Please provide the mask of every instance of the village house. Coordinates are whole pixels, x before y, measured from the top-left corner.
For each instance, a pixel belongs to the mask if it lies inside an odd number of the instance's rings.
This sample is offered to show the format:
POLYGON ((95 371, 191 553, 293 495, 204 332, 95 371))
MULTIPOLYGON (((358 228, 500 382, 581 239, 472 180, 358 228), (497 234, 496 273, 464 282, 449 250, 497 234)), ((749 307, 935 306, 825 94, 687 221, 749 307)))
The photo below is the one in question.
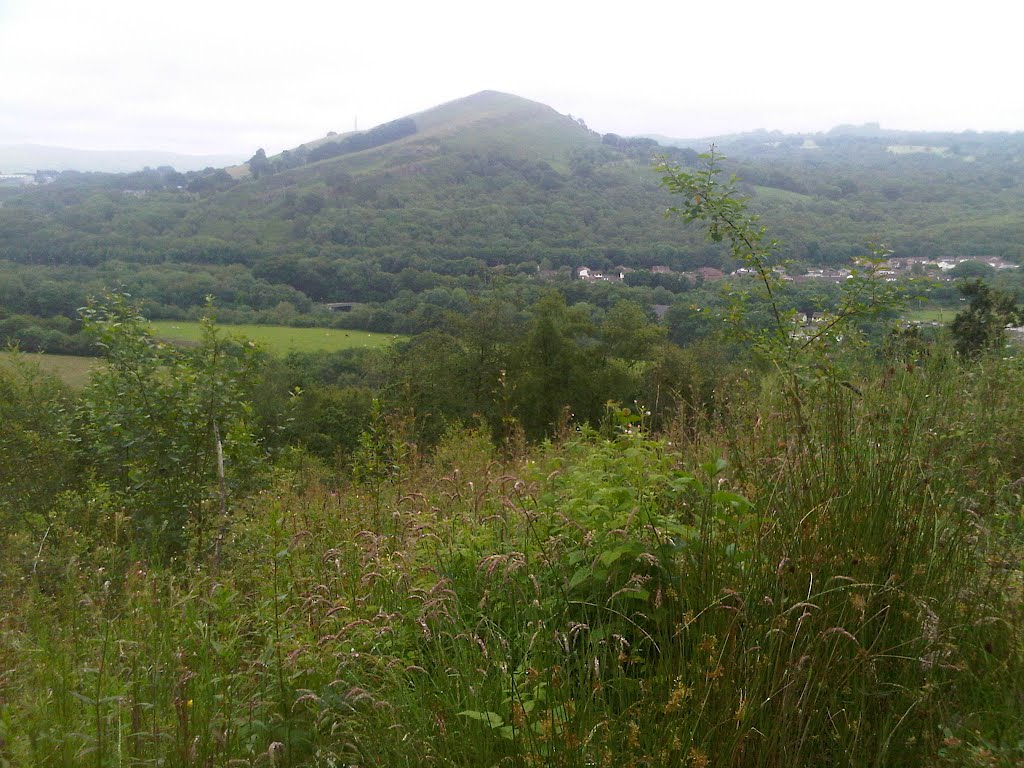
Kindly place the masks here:
POLYGON ((595 271, 588 267, 583 266, 576 269, 576 275, 578 279, 591 282, 600 281, 611 281, 620 282, 624 280, 624 268, 615 268, 608 274, 601 272, 595 271))
POLYGON ((700 267, 695 271, 699 275, 707 282, 716 281, 721 279, 725 276, 724 272, 716 268, 710 267, 700 267))

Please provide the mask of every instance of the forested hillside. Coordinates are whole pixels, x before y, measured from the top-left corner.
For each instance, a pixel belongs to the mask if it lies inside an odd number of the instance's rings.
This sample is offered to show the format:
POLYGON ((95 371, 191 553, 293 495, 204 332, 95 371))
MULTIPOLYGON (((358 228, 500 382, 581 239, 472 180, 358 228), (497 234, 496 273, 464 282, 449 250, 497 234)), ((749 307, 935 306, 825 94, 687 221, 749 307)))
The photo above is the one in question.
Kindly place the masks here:
MULTIPOLYGON (((765 132, 715 139, 720 150, 736 160, 736 171, 767 219, 777 223, 776 233, 793 247, 793 255, 810 263, 837 263, 845 260, 867 238, 887 243, 902 256, 1000 255, 1016 260, 1022 257, 1020 232, 1024 223, 1020 203, 1024 188, 1024 133, 935 133, 881 130, 875 126, 840 126, 824 134, 786 135, 765 132)), ((707 140, 688 143, 703 151, 707 140)))
MULTIPOLYGON (((333 323, 393 332, 413 332, 435 327, 446 312, 468 313, 467 297, 511 285, 532 296, 541 281, 569 281, 575 268, 635 270, 619 294, 646 304, 695 303, 683 295, 703 281, 692 273, 701 266, 729 271, 737 266, 721 248, 661 217, 665 202, 651 165, 657 155, 693 167, 698 151, 597 132, 542 105, 502 93, 485 92, 363 132, 323 138, 272 157, 258 151, 246 166, 182 174, 166 169, 119 175, 64 173, 32 188, 0 189, 0 301, 6 312, 50 319, 36 323, 41 333, 60 330, 57 315, 71 320, 88 295, 119 286, 144 300, 152 316, 179 317, 198 310, 212 294, 224 313, 242 320, 333 323), (314 317, 318 303, 360 303, 350 317, 314 317), (674 274, 652 275, 655 265, 674 274)), ((802 265, 846 265, 874 242, 889 244, 898 256, 995 256, 1018 260, 1024 240, 1024 139, 1015 134, 912 134, 847 128, 806 137, 766 133, 721 138, 727 169, 739 173, 753 208, 771 220, 787 255, 802 265)), ((593 286, 591 302, 607 305, 610 286, 593 286)))

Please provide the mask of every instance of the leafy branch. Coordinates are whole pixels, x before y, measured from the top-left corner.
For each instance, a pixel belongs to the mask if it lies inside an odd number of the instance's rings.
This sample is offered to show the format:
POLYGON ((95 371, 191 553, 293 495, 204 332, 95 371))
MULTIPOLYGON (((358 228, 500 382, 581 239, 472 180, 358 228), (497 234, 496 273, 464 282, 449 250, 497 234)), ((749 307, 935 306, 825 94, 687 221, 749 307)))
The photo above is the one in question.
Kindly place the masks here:
POLYGON ((672 193, 683 197, 683 205, 668 208, 666 215, 677 215, 687 222, 701 221, 707 226, 707 238, 714 242, 727 241, 733 258, 743 263, 756 274, 770 305, 774 321, 774 332, 780 342, 788 345, 789 333, 778 300, 782 285, 777 269, 786 264, 778 255, 779 241, 768 238, 766 228, 759 224, 759 217, 750 213, 747 206, 747 198, 739 195, 736 188, 739 179, 734 174, 724 181, 718 178, 722 173, 721 162, 724 158, 712 144, 708 153, 700 155, 704 163, 702 168, 694 172, 685 171, 680 166, 661 161, 655 169, 662 174, 662 185, 672 193))
MULTIPOLYGON (((709 152, 700 156, 704 166, 693 172, 662 160, 656 167, 663 187, 684 201, 667 209, 666 215, 677 215, 686 222, 701 222, 706 228, 707 240, 728 243, 731 257, 752 272, 771 311, 772 327, 755 338, 755 347, 777 366, 795 364, 800 355, 821 349, 828 340, 838 340, 852 331, 855 323, 894 309, 905 301, 906 291, 883 275, 891 251, 881 246, 871 247, 871 255, 857 259, 854 269, 843 283, 841 299, 836 310, 826 314, 812 333, 796 328, 796 311, 784 307, 785 268, 790 262, 781 255, 781 242, 769 237, 758 216, 749 212, 748 199, 737 192, 738 179, 734 174, 726 180, 721 179, 723 155, 712 145, 709 152)), ((731 314, 737 329, 749 318, 748 296, 734 293, 737 300, 731 314)), ((827 361, 818 359, 814 364, 817 369, 828 369, 827 361)))

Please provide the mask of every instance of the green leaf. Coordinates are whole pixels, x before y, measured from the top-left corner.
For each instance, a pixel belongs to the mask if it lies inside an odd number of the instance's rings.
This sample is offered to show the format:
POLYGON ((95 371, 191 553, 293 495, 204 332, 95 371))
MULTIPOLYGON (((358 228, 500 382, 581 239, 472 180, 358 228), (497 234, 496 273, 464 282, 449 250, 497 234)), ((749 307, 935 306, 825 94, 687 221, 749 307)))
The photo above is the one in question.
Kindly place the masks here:
POLYGON ((589 565, 575 571, 568 584, 568 589, 573 589, 580 585, 589 579, 592 574, 589 565))
POLYGON ((627 590, 619 593, 619 597, 637 600, 645 602, 649 599, 650 595, 649 591, 640 589, 634 590, 627 590))
POLYGON ((631 551, 632 547, 630 546, 622 546, 611 550, 607 550, 601 554, 599 560, 602 565, 608 566, 615 562, 623 556, 631 551))
POLYGON ((706 474, 712 477, 715 477, 728 467, 728 462, 723 458, 720 457, 715 460, 704 463, 701 468, 706 474))
POLYGON ((658 527, 666 532, 671 534, 680 539, 687 541, 691 541, 699 538, 700 534, 699 530, 695 527, 691 525, 670 521, 659 523, 658 527))
POLYGON ((464 717, 473 720, 484 722, 492 728, 499 728, 504 725, 504 721, 502 717, 496 713, 487 711, 464 710, 466 711, 459 712, 457 716, 464 717))
POLYGON ((673 490, 680 491, 688 488, 694 484, 696 480, 691 474, 680 472, 674 472, 670 481, 669 484, 673 490))
POLYGON ((723 491, 717 491, 713 494, 712 499, 714 503, 729 506, 738 511, 744 511, 752 507, 751 502, 741 495, 733 492, 721 490, 723 491))

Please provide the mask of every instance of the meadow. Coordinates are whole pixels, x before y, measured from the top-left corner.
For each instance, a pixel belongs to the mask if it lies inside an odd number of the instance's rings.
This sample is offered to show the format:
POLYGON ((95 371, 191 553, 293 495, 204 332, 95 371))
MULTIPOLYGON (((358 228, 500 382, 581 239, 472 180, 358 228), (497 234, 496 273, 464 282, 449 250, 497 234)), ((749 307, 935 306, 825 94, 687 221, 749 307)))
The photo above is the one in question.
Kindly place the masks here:
POLYGON ((904 311, 904 319, 912 322, 921 323, 939 323, 944 325, 950 323, 962 308, 936 308, 931 308, 904 311))
MULTIPOLYGON (((355 348, 378 349, 389 345, 403 337, 390 334, 323 328, 303 328, 282 326, 244 324, 220 326, 226 335, 244 337, 264 346, 271 354, 282 355, 291 352, 333 352, 355 348)), ((199 342, 201 338, 201 324, 197 322, 157 320, 152 323, 153 332, 157 337, 171 341, 199 342)))
MULTIPOLYGON (((16 357, 31 365, 38 365, 40 369, 57 377, 70 386, 77 388, 84 386, 87 382, 91 372, 98 362, 98 358, 42 353, 25 353, 19 352, 16 357)), ((15 358, 15 353, 0 351, 0 367, 12 365, 15 358)))
MULTIPOLYGON (((261 325, 220 325, 224 335, 252 340, 262 346, 272 355, 282 356, 294 351, 307 353, 334 352, 349 349, 380 349, 405 338, 397 335, 348 330, 261 325)), ((18 356, 24 361, 54 375, 75 390, 84 387, 100 359, 96 357, 18 352, 18 356)), ((201 323, 186 321, 154 321, 151 325, 154 334, 157 338, 176 343, 197 344, 201 341, 201 323)), ((11 365, 13 353, 0 351, 0 366, 11 365)))

